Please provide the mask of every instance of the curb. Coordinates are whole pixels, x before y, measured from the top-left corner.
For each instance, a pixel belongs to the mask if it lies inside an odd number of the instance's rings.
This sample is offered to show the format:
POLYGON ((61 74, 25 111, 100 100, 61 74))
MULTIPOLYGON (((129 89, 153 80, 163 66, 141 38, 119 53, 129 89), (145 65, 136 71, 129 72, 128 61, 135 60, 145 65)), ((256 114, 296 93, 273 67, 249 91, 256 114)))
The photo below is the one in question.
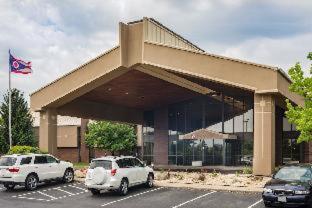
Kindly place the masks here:
POLYGON ((167 187, 178 188, 200 189, 206 189, 218 191, 238 192, 246 192, 257 193, 261 193, 263 190, 263 188, 256 188, 240 187, 222 186, 216 186, 197 184, 189 184, 171 183, 158 181, 154 181, 154 184, 157 186, 167 187))

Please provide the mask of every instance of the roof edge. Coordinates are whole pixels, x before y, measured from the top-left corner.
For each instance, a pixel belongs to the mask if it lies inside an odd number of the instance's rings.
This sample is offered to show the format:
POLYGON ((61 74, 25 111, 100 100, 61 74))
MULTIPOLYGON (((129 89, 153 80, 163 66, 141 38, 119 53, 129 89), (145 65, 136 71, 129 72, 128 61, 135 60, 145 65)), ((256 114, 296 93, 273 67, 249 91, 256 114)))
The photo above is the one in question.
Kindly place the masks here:
POLYGON ((40 88, 31 93, 30 92, 30 97, 31 96, 37 93, 45 88, 46 88, 51 85, 55 83, 61 79, 71 74, 85 66, 100 58, 105 55, 115 50, 121 46, 119 45, 116 46, 104 52, 92 59, 80 65, 72 70, 68 72, 56 79, 40 88))

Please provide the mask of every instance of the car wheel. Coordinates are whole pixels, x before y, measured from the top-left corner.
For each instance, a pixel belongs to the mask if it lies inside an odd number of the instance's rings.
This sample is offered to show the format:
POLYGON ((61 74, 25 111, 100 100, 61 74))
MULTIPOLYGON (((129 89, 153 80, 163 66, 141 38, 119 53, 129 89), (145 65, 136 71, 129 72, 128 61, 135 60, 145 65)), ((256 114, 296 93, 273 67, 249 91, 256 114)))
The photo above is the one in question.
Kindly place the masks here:
POLYGON ((122 179, 120 186, 118 190, 119 194, 124 196, 127 195, 129 186, 128 185, 128 181, 126 179, 122 179))
POLYGON ((65 174, 64 172, 63 180, 65 183, 69 183, 73 182, 74 178, 74 171, 71 169, 66 169, 65 174))
POLYGON ((14 189, 15 188, 15 184, 4 184, 4 186, 6 189, 6 190, 10 191, 14 189))
POLYGON ((93 196, 94 195, 99 195, 100 194, 100 190, 94 189, 90 189, 90 190, 93 196))
POLYGON ((36 189, 38 184, 38 180, 39 181, 36 175, 30 174, 32 175, 27 176, 26 180, 25 181, 25 187, 26 189, 31 191, 36 189))
POLYGON ((153 174, 149 174, 147 180, 146 185, 148 188, 152 188, 154 185, 154 179, 153 174))

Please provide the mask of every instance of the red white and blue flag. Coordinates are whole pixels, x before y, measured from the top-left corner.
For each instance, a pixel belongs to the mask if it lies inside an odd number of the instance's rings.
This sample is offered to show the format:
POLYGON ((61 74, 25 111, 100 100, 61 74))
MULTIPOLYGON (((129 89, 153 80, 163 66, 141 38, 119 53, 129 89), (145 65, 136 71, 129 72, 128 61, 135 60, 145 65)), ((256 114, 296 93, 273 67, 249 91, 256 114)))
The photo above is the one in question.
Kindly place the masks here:
POLYGON ((32 73, 31 64, 31 62, 26 62, 20 59, 15 58, 9 51, 9 58, 10 72, 14 73, 27 74, 32 73))

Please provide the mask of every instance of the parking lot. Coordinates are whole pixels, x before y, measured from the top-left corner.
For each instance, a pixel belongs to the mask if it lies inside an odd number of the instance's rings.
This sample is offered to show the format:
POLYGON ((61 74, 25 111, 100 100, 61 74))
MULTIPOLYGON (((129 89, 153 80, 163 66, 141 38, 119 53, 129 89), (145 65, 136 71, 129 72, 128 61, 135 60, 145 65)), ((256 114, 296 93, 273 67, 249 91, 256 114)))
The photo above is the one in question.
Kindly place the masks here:
POLYGON ((182 189, 175 188, 157 187, 150 189, 140 187, 131 189, 127 196, 120 196, 113 192, 107 192, 97 196, 92 196, 92 194, 85 189, 84 185, 79 183, 63 184, 54 184, 40 186, 38 190, 34 191, 27 191, 22 188, 17 188, 16 190, 8 192, 0 185, 0 200, 1 208, 44 208, 59 208, 63 207, 72 208, 83 208, 87 207, 96 208, 106 207, 123 208, 179 208, 223 208, 249 208, 253 207, 257 208, 264 207, 262 202, 260 193, 242 193, 220 192, 208 190, 182 189))

